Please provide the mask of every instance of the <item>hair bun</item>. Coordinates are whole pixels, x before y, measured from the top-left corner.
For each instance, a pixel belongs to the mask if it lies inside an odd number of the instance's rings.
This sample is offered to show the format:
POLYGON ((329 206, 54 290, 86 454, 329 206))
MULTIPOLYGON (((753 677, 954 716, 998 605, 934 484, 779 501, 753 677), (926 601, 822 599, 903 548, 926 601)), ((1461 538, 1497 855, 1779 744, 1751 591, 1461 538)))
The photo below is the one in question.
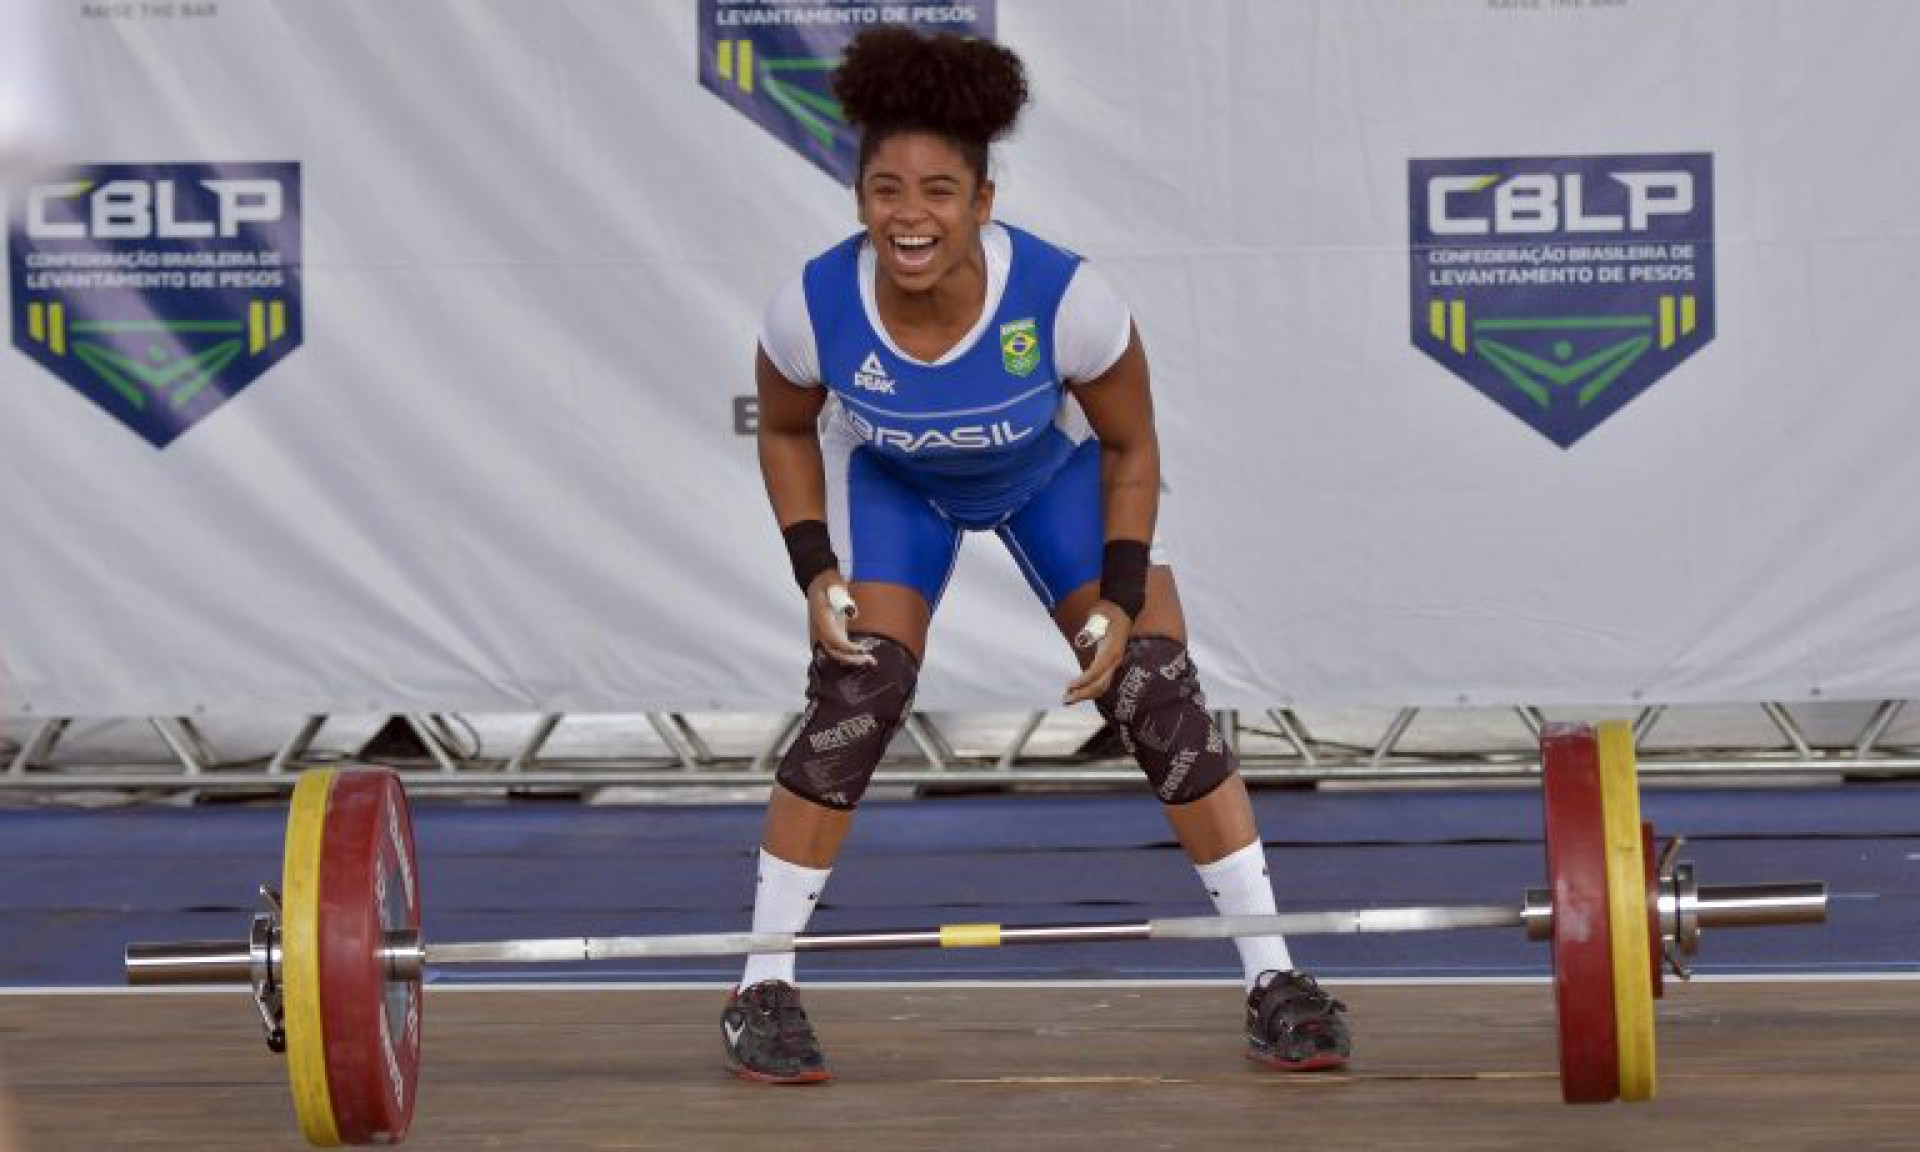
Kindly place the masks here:
POLYGON ((993 42, 944 33, 925 35, 903 26, 885 26, 862 33, 852 41, 831 83, 847 120, 868 134, 906 128, 926 129, 963 141, 986 145, 1010 132, 1029 97, 1024 66, 1014 52, 993 42))

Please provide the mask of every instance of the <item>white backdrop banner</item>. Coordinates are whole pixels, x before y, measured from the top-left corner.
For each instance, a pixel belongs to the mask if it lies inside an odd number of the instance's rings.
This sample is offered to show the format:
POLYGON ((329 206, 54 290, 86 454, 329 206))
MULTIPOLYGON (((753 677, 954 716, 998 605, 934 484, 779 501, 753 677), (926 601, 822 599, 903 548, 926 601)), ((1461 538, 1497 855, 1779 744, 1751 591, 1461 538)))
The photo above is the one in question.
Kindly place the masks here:
MULTIPOLYGON (((1920 140, 1902 113, 1920 100, 1920 7, 1905 0, 1198 0, 1179 3, 1031 0, 904 6, 816 0, 39 0, 30 92, 0 89, 0 114, 57 125, 58 170, 13 178, 7 191, 7 350, 0 352, 0 668, 0 711, 83 715, 266 711, 792 709, 804 685, 804 618, 760 484, 752 436, 752 348, 763 301, 804 260, 856 228, 823 62, 865 21, 901 17, 998 38, 1029 62, 1036 102, 996 159, 1000 216, 1087 254, 1133 305, 1153 366, 1169 493, 1163 517, 1205 682, 1215 705, 1690 702, 1920 697, 1920 395, 1908 336, 1920 311, 1920 140)), ((996 540, 973 537, 934 629, 920 703, 931 708, 1045 708, 1070 678, 1070 655, 996 540)))

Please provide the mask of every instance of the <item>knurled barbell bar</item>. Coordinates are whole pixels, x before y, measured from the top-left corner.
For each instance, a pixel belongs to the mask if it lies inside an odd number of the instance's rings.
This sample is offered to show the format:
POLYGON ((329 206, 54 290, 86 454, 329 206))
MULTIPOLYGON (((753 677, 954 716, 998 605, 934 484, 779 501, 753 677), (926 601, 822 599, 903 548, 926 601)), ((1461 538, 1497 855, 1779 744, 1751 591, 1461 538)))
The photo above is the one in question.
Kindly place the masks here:
POLYGON ((412 1122, 420 1057, 423 976, 429 965, 566 962, 826 951, 1389 932, 1514 927, 1552 943, 1563 1099, 1572 1102, 1650 1099, 1655 1086, 1653 998, 1661 996, 1663 967, 1685 978, 1702 929, 1823 922, 1826 888, 1817 882, 1705 887, 1697 883, 1691 863, 1676 860, 1676 839, 1655 860, 1652 828, 1641 822, 1631 729, 1623 723, 1546 726, 1541 743, 1549 888, 1528 890, 1521 905, 1360 908, 1258 916, 1172 918, 1126 923, 1055 925, 954 924, 933 928, 819 934, 733 933, 533 939, 429 944, 423 937, 416 855, 405 793, 396 774, 383 770, 311 771, 297 781, 289 813, 281 892, 262 886, 267 902, 245 941, 134 943, 125 952, 130 984, 250 983, 271 1049, 286 1053, 296 1114, 306 1139, 319 1146, 399 1142, 412 1122))

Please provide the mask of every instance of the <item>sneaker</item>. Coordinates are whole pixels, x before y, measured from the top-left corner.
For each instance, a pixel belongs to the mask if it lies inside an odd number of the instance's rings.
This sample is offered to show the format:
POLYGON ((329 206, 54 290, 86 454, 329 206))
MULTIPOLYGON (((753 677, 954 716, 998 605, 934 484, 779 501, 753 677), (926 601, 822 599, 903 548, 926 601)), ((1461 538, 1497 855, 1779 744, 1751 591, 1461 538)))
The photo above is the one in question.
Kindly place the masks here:
POLYGON ((727 1068, 738 1078, 771 1084, 805 1084, 832 1080, 813 1028, 801 1006, 797 988, 783 981, 766 980, 730 994, 721 1021, 727 1068))
POLYGON ((1247 999, 1248 1058, 1282 1071, 1304 1071, 1339 1067, 1347 1064, 1351 1050, 1350 1034, 1343 1016, 1346 1006, 1326 993, 1312 977, 1297 971, 1261 973, 1247 999))

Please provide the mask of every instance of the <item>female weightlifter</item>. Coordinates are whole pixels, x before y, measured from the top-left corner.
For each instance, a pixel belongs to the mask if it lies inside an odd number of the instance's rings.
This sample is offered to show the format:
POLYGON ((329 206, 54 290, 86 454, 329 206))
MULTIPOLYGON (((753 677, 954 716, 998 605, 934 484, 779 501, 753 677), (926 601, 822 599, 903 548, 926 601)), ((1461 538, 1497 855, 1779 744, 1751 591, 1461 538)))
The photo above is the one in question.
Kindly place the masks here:
MULTIPOLYGON (((1125 737, 1221 915, 1273 914, 1276 906, 1246 789, 1201 694, 1173 576, 1154 537, 1161 476, 1146 357, 1129 311, 1105 279, 1074 254, 993 218, 988 145, 1010 132, 1029 93, 1018 56, 992 43, 889 26, 857 37, 832 81, 848 120, 862 130, 855 201, 863 230, 812 260, 769 303, 756 359, 760 459, 768 494, 808 606, 813 650, 804 725, 780 765, 766 817, 752 924, 754 932, 800 932, 823 888, 867 783, 912 700, 930 623, 966 533, 990 531, 1001 538, 1083 668, 1064 693, 1066 704, 1089 700, 1125 737)), ((1351 1050, 1341 1004, 1293 966, 1284 939, 1242 938, 1248 1057, 1284 1070, 1344 1065, 1351 1050)), ((794 986, 794 954, 753 955, 721 1018, 727 1066, 742 1078, 789 1085, 832 1078, 794 986)))

